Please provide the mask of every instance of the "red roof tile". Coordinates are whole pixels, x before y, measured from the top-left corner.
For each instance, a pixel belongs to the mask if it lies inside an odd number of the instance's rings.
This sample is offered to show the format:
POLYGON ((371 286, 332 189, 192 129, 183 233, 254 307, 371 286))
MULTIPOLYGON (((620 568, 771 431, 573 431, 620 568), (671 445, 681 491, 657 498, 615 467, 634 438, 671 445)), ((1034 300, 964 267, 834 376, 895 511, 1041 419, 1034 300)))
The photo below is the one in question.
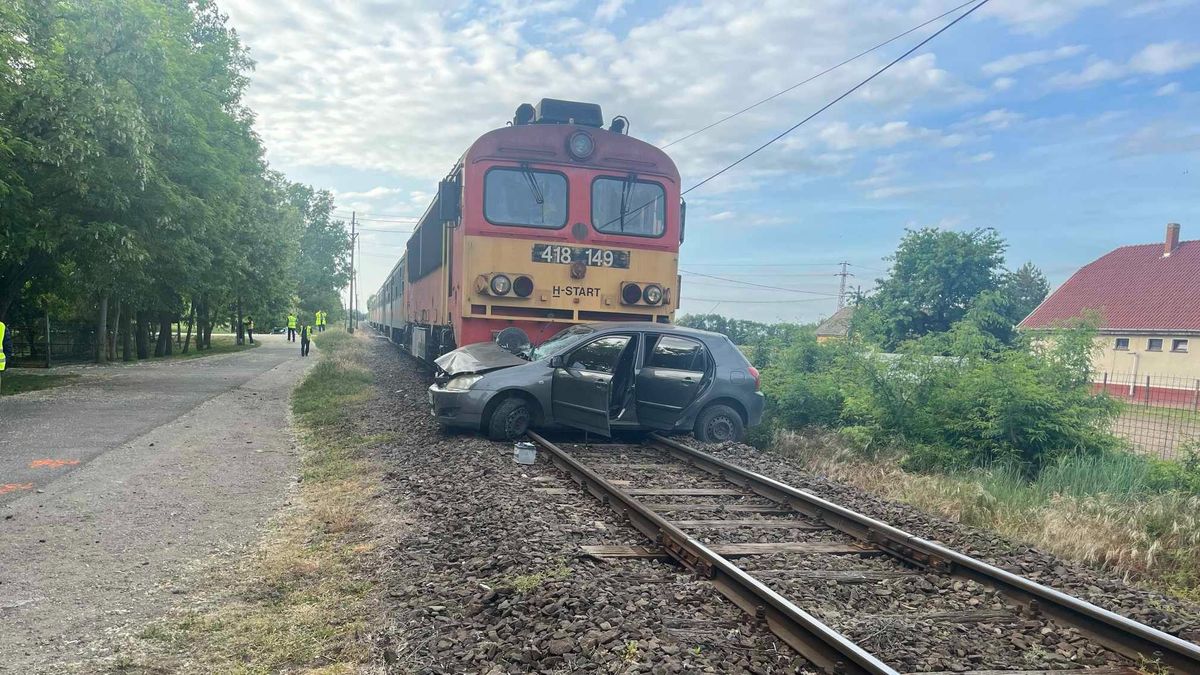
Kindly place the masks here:
POLYGON ((1137 245, 1118 248, 1080 269, 1019 324, 1020 328, 1032 329, 1051 328, 1058 322, 1079 316, 1085 310, 1097 310, 1102 316, 1101 328, 1115 330, 1200 330, 1200 240, 1182 241, 1169 257, 1163 257, 1164 243, 1137 245))

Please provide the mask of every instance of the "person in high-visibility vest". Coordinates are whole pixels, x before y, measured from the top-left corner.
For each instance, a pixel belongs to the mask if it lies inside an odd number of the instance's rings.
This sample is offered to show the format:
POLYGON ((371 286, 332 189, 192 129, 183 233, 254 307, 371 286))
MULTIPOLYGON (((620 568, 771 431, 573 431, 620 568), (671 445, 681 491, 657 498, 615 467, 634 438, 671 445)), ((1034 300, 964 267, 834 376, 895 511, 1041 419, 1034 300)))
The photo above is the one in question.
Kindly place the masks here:
POLYGON ((250 344, 254 344, 254 339, 253 335, 254 325, 253 320, 251 316, 247 315, 244 321, 244 325, 248 338, 250 344))
POLYGON ((7 334, 5 322, 0 321, 0 381, 6 368, 7 353, 11 350, 11 337, 7 334))
POLYGON ((317 333, 321 330, 322 320, 322 310, 317 310, 314 314, 314 328, 317 333))
POLYGON ((295 342, 296 336, 297 318, 295 313, 290 313, 287 317, 288 336, 286 340, 295 342))
POLYGON ((324 332, 326 328, 327 324, 327 319, 328 315, 327 311, 321 310, 321 319, 320 323, 319 332, 324 332))

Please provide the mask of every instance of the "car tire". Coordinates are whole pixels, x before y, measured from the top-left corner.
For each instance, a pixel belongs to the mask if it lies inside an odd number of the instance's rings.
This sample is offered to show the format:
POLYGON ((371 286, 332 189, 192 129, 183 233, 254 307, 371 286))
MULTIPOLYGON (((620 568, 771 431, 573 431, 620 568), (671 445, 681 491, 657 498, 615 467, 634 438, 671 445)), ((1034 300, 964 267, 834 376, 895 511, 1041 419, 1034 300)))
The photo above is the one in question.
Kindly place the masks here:
POLYGON ((487 434, 490 439, 496 441, 507 441, 524 436, 529 427, 532 420, 532 412, 527 402, 521 398, 513 397, 504 400, 493 410, 487 421, 487 434))
POLYGON ((706 407, 697 418, 694 428, 694 436, 702 442, 710 443, 733 442, 741 441, 744 435, 744 423, 739 413, 730 406, 719 404, 706 407))

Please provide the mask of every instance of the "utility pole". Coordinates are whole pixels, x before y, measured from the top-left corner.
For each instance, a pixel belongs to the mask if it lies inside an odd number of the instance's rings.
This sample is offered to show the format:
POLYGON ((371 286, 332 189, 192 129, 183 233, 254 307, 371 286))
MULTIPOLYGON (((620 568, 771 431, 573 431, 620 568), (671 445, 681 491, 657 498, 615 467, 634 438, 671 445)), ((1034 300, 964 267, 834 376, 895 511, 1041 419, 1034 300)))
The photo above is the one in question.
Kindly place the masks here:
POLYGON ((852 273, 848 272, 848 267, 849 263, 846 260, 839 263, 841 266, 841 272, 835 274, 841 278, 839 288, 837 305, 837 309, 840 310, 845 307, 845 301, 847 277, 856 276, 852 273))
POLYGON ((356 222, 356 212, 352 210, 351 235, 351 263, 350 296, 348 300, 348 304, 350 309, 347 328, 349 333, 353 334, 354 331, 355 307, 354 299, 356 290, 355 287, 355 250, 357 241, 356 222))

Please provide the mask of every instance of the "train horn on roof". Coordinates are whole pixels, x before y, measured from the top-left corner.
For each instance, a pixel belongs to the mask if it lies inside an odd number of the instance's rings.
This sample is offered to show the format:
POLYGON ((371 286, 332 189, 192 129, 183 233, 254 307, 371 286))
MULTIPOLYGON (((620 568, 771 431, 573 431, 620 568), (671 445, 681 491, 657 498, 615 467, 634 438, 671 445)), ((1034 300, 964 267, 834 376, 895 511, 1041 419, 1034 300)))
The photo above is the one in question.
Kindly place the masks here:
POLYGON ((528 103, 522 103, 516 109, 513 121, 514 126, 531 124, 535 118, 536 111, 533 105, 528 103))

